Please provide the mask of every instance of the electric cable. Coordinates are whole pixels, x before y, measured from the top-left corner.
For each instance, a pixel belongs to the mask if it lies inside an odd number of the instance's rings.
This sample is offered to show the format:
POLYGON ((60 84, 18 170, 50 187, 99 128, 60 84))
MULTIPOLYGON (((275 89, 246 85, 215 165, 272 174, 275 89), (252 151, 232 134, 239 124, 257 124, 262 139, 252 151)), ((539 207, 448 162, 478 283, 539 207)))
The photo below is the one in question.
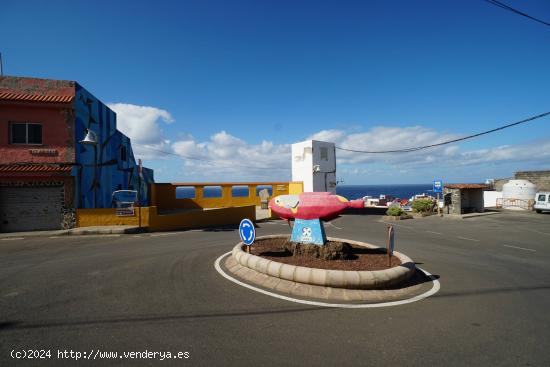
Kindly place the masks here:
POLYGON ((495 0, 483 0, 491 4, 501 8, 512 12, 530 19, 543 24, 550 27, 550 23, 547 22, 534 17, 509 6, 499 1, 495 0))
POLYGON ((542 118, 550 115, 550 112, 546 112, 538 115, 527 118, 523 120, 512 123, 489 130, 463 137, 442 142, 423 146, 400 149, 393 150, 377 151, 367 151, 356 149, 345 148, 336 146, 336 149, 357 153, 373 154, 396 153, 401 153, 412 152, 430 148, 449 144, 470 139, 505 129, 514 126, 542 118))

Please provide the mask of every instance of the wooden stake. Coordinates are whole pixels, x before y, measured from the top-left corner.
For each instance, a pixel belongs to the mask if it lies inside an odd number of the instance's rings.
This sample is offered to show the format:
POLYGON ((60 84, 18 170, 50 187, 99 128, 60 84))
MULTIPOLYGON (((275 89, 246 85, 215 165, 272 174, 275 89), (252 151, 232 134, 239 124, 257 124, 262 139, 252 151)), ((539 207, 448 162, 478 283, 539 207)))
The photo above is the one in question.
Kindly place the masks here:
POLYGON ((387 247, 388 263, 388 267, 391 267, 391 253, 390 251, 391 233, 393 229, 393 228, 390 224, 388 227, 388 234, 387 247))

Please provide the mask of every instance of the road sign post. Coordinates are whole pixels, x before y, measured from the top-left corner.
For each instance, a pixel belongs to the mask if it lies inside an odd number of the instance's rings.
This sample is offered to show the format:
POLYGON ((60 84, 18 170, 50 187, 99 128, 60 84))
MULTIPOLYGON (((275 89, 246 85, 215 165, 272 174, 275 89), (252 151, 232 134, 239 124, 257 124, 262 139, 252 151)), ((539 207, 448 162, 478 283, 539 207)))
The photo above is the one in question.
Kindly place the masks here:
POLYGON ((394 229, 392 225, 388 225, 388 238, 387 245, 388 263, 388 267, 391 267, 391 256, 392 256, 395 244, 394 241, 395 240, 394 235, 394 229))
POLYGON ((141 197, 141 193, 142 175, 142 160, 138 158, 138 226, 141 230, 142 223, 141 216, 141 200, 140 202, 141 197))
POLYGON ((246 218, 240 222, 239 227, 239 235, 241 240, 247 247, 247 252, 250 253, 250 247, 253 243, 255 239, 255 228, 253 223, 250 219, 246 218))
POLYGON ((437 194, 437 211, 439 216, 441 216, 440 205, 440 195, 443 191, 443 182, 440 178, 439 180, 434 180, 433 183, 433 192, 437 194))

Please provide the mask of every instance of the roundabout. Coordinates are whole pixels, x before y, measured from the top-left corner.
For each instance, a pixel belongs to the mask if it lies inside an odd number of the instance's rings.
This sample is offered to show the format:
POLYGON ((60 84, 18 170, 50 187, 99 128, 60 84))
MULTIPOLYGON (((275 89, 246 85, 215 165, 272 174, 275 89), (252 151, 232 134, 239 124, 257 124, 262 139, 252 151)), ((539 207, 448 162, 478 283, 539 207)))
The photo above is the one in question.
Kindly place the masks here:
MULTIPOLYGON (((260 293, 292 302, 328 307, 355 308, 368 308, 394 306, 415 302, 437 293, 440 287, 439 281, 428 272, 415 266, 414 262, 404 254, 394 252, 394 256, 399 259, 400 264, 387 269, 368 271, 323 269, 292 265, 272 260, 243 251, 244 244, 240 242, 231 251, 220 256, 215 262, 215 268, 222 276, 236 284, 260 293)), ((328 241, 344 241, 355 246, 361 246, 381 253, 385 250, 363 242, 328 237, 328 241)), ((283 235, 270 235, 256 238, 258 242, 288 237, 283 235)))

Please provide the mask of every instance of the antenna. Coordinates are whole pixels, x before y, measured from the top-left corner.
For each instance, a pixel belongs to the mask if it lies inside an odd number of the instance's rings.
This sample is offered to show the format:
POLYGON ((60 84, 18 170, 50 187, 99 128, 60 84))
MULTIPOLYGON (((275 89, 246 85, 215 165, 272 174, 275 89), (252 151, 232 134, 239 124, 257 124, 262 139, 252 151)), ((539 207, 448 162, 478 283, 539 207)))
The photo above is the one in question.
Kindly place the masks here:
POLYGON ((4 76, 3 75, 3 71, 2 58, 2 54, 0 51, 0 77, 4 76))

